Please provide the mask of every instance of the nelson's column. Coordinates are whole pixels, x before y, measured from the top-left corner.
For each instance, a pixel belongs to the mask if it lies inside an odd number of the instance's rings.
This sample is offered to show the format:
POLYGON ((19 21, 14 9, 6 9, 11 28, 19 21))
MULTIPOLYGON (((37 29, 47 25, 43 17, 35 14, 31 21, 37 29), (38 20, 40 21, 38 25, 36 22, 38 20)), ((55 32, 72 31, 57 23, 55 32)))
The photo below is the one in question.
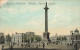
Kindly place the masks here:
POLYGON ((50 8, 47 7, 47 3, 46 1, 46 5, 44 9, 45 9, 45 32, 43 34, 43 41, 50 41, 49 36, 50 33, 48 31, 48 9, 50 8))

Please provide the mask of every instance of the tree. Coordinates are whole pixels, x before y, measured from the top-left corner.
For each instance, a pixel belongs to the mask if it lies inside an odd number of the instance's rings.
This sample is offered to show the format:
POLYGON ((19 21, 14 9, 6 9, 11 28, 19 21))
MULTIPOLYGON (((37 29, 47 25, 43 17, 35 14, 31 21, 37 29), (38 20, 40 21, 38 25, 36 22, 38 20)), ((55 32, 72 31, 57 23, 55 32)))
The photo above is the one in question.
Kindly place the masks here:
POLYGON ((35 40, 38 42, 39 42, 43 39, 42 38, 38 36, 34 38, 36 39, 35 40))
POLYGON ((60 41, 61 39, 61 37, 57 37, 57 40, 60 41))
POLYGON ((30 36, 24 35, 23 38, 23 42, 28 43, 26 42, 30 43, 31 41, 31 44, 34 40, 34 36, 30 36))
POLYGON ((6 36, 6 40, 8 43, 11 42, 11 36, 9 34, 6 36))
POLYGON ((4 44, 5 42, 5 38, 6 37, 2 36, 0 38, 0 44, 4 44))
POLYGON ((27 41, 27 36, 25 34, 22 38, 23 42, 27 42, 28 40, 27 41))
POLYGON ((66 41, 67 40, 66 36, 62 37, 57 37, 57 40, 60 41, 66 41))
POLYGON ((64 36, 63 39, 65 42, 67 40, 66 36, 64 36))
POLYGON ((29 38, 31 39, 31 44, 34 40, 34 37, 29 38))

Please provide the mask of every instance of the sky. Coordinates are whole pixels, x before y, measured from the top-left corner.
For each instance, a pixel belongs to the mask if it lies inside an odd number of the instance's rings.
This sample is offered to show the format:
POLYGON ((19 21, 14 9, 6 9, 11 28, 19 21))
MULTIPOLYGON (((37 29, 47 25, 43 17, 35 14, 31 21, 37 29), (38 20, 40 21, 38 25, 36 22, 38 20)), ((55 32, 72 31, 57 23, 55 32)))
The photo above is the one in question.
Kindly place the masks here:
POLYGON ((45 11, 44 9, 46 1, 48 4, 48 9, 49 7, 48 14, 48 28, 50 29, 48 29, 50 33, 50 36, 52 36, 56 34, 57 33, 59 35, 70 35, 70 31, 74 30, 73 31, 77 28, 80 32, 80 0, 45 0, 47 1, 43 0, 33 0, 35 1, 31 0, 0 0, 0 32, 3 32, 6 36, 6 34, 10 34, 10 36, 13 32, 15 35, 15 32, 21 33, 30 32, 35 32, 35 34, 39 35, 43 35, 43 33, 45 29, 45 22, 44 24, 45 20, 45 11))

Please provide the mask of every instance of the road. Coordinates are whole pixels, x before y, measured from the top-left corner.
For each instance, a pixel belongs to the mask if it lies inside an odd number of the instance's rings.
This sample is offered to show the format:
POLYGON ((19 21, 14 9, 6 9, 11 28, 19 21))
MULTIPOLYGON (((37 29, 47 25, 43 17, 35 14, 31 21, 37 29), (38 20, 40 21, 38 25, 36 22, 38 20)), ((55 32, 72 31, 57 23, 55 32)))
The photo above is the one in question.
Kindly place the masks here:
MULTIPOLYGON (((56 50, 54 49, 61 50, 75 50, 74 46, 68 46, 64 44, 56 44, 58 45, 51 43, 53 44, 47 44, 49 45, 45 44, 45 48, 47 49, 44 50, 56 50)), ((41 43, 40 46, 37 47, 37 43, 34 43, 29 46, 31 47, 27 47, 25 48, 25 46, 22 47, 18 45, 13 46, 14 50, 27 50, 25 49, 29 50, 42 50, 43 49, 43 45, 41 43)), ((7 50, 8 47, 9 49, 9 46, 8 46, 3 47, 7 50)))
MULTIPOLYGON (((49 49, 37 48, 15 48, 11 50, 58 50, 56 49, 49 49)), ((6 50, 10 50, 8 49, 3 49, 6 50)))

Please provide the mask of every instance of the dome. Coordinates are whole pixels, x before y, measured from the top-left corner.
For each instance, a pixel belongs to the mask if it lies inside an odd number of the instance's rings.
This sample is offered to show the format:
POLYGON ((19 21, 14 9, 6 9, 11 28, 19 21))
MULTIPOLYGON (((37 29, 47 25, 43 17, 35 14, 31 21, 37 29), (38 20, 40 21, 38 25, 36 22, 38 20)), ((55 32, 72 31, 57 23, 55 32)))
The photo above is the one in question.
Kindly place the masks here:
POLYGON ((79 31, 76 27, 76 29, 77 30, 73 31, 79 33, 79 31))

